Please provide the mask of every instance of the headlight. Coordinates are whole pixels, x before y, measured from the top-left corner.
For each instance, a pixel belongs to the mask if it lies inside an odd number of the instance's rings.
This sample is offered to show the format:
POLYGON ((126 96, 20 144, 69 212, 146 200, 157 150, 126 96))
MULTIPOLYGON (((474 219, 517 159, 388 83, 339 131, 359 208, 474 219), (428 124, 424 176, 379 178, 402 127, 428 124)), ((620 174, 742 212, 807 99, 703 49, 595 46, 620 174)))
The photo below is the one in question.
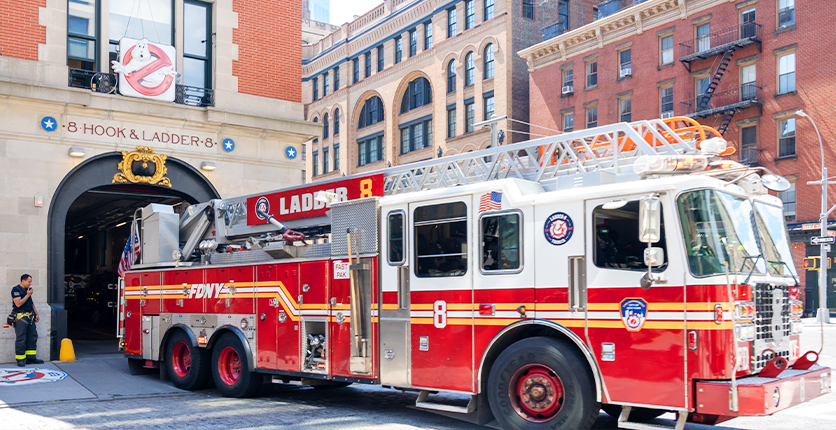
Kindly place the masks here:
POLYGON ((755 316, 755 306, 754 302, 746 301, 736 301, 735 304, 735 320, 752 320, 755 316))
POLYGON ((802 333, 803 328, 803 324, 801 320, 792 320, 790 324, 791 326, 791 333, 794 334, 798 334, 802 333))
POLYGON ((247 318, 243 318, 240 323, 240 328, 243 330, 247 330, 249 326, 249 322, 247 318))
POLYGON ((792 317, 798 317, 802 316, 804 309, 803 304, 801 301, 797 300, 792 300, 789 302, 790 308, 790 312, 792 317))
POLYGON ((737 338, 737 341, 750 341, 754 340, 756 332, 756 328, 754 324, 750 323, 740 324, 735 325, 735 330, 737 338))

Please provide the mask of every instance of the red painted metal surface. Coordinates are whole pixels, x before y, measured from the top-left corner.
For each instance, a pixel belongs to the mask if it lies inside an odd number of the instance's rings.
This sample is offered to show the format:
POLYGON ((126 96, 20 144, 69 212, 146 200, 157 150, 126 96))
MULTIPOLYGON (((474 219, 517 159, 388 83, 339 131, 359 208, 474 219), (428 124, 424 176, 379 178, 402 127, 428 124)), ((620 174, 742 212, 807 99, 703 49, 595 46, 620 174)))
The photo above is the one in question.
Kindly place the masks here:
POLYGON ((141 321, 140 298, 136 295, 141 289, 141 273, 127 273, 125 276, 126 301, 125 314, 125 353, 132 355, 141 355, 141 321))
POLYGON ((268 369, 277 369, 278 363, 277 349, 278 345, 277 335, 278 331, 278 318, 280 306, 278 302, 280 295, 275 293, 261 292, 271 287, 278 288, 277 265, 256 266, 256 284, 258 289, 256 301, 256 311, 258 315, 256 323, 256 344, 257 348, 256 367, 268 369))
POLYGON ((205 299, 206 303, 206 312, 222 314, 251 314, 255 312, 255 304, 254 265, 244 266, 206 269, 205 283, 216 285, 223 284, 220 293, 216 293, 214 297, 205 299), (226 305, 229 298, 229 306, 226 305))
POLYGON ((204 298, 207 294, 206 283, 204 279, 204 269, 190 269, 186 270, 166 271, 162 272, 163 285, 162 298, 162 312, 173 313, 201 313, 205 310, 204 303, 204 298))

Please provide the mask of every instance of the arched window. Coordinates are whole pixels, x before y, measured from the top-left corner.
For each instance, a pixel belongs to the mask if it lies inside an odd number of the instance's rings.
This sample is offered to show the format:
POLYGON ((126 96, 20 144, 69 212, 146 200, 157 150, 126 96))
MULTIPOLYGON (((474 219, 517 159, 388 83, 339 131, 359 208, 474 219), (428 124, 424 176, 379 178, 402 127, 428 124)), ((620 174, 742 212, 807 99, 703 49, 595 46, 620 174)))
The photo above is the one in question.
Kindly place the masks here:
POLYGON ((328 139, 329 135, 329 115, 326 113, 323 118, 323 140, 328 139))
POLYGON ((447 92, 450 93, 456 91, 456 60, 452 60, 448 63, 447 72, 447 92))
POLYGON ((430 84, 428 80, 422 76, 409 83, 402 99, 402 103, 400 113, 405 113, 411 110, 430 104, 432 98, 430 84))
POLYGON ((475 73, 474 54, 471 50, 466 56, 465 73, 466 71, 465 80, 465 87, 473 85, 475 80, 475 73))
POLYGON ((484 65, 484 79, 488 79, 494 77, 494 55, 493 48, 492 44, 488 44, 485 48, 483 57, 484 65))
POLYGON ((362 108, 358 124, 358 129, 375 124, 384 120, 383 105, 381 99, 375 96, 365 101, 363 108, 362 108))
MULTIPOLYGON (((317 143, 319 142, 319 138, 314 138, 313 143, 317 143)), ((318 118, 314 118, 313 121, 315 123, 319 123, 319 119, 318 118)))
MULTIPOLYGON (((334 112, 334 134, 335 136, 339 134, 340 132, 340 112, 337 108, 334 112)), ((335 157, 337 156, 337 152, 335 150, 335 157)))

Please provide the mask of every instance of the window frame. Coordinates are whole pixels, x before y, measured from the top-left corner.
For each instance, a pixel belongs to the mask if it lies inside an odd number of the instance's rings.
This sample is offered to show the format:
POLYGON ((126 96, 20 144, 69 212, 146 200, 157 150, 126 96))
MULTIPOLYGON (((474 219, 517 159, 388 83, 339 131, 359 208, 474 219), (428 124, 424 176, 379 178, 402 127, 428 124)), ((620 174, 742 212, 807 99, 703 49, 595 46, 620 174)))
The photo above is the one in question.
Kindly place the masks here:
POLYGON ((535 5, 535 0, 522 0, 521 5, 521 17, 525 19, 534 20, 536 16, 535 5))
POLYGON ((758 124, 753 124, 751 125, 743 126, 739 127, 740 157, 738 161, 745 164, 757 163, 757 130, 758 124), (751 144, 747 144, 744 140, 744 131, 748 131, 753 129, 754 135, 754 140, 751 144), (751 146, 754 150, 754 159, 743 159, 742 157, 747 153, 746 148, 751 146))
POLYGON ((516 274, 521 273, 524 269, 524 214, 520 209, 508 209, 499 211, 481 212, 477 220, 477 225, 479 229, 479 245, 478 254, 479 262, 478 264, 480 273, 485 276, 516 274), (507 216, 510 215, 515 215, 518 217, 517 228, 519 263, 519 267, 515 269, 507 269, 485 270, 483 266, 484 245, 484 241, 483 237, 484 233, 482 223, 485 218, 507 216))
POLYGON ((338 142, 335 142, 333 145, 334 152, 333 157, 333 171, 339 171, 340 167, 340 163, 339 159, 340 151, 339 152, 340 147, 338 142))
POLYGON ((596 88, 598 84, 597 73, 598 75, 597 59, 585 62, 586 78, 586 84, 585 88, 588 89, 596 88), (594 80, 594 84, 590 84, 590 80, 594 80), (594 73, 590 68, 595 68, 594 73))
POLYGON ((359 70, 359 57, 356 57, 352 59, 352 70, 353 84, 354 84, 358 83, 360 79, 359 78, 360 75, 359 70))
POLYGON ((673 64, 675 60, 674 57, 674 34, 670 33, 659 37, 660 61, 660 66, 664 66, 673 64), (670 47, 665 50, 665 40, 670 39, 670 47), (670 61, 665 61, 665 56, 666 52, 669 53, 670 61))
POLYGON ((756 61, 751 63, 739 65, 740 98, 741 101, 750 100, 755 100, 757 93, 757 65, 756 61), (750 81, 745 81, 747 72, 751 70, 754 77, 754 79, 750 81))
MULTIPOLYGON (((182 56, 184 63, 187 58, 202 61, 204 64, 204 89, 212 89, 212 53, 214 49, 212 36, 213 32, 212 16, 213 8, 213 3, 208 3, 203 1, 193 0, 184 0, 183 5, 183 27, 185 27, 185 7, 186 3, 201 7, 206 10, 206 29, 207 33, 204 40, 206 51, 206 55, 202 56, 194 54, 187 54, 185 47, 185 31, 183 37, 184 48, 182 50, 182 56)), ((173 7, 172 14, 172 19, 176 18, 176 14, 173 7)), ((176 25, 172 25, 172 31, 177 31, 176 25)), ((185 75, 181 80, 185 83, 185 75)))
POLYGON ((784 222, 797 222, 798 213, 797 204, 798 204, 796 181, 790 181, 790 188, 783 192, 778 192, 778 197, 782 203, 782 213, 784 217, 784 222), (787 210, 786 208, 789 203, 794 207, 791 216, 792 219, 788 219, 787 210), (785 201, 784 196, 791 192, 794 198, 791 204, 789 199, 785 201))
POLYGON ((312 79, 312 95, 313 101, 315 101, 319 100, 319 85, 318 81, 319 77, 317 76, 312 79))
POLYGON ((797 72, 797 60, 796 51, 792 51, 777 56, 777 68, 776 66, 777 74, 777 94, 783 94, 792 93, 797 91, 797 84, 796 86, 797 78, 796 74, 797 72), (791 55, 793 59, 792 64, 792 72, 781 73, 781 60, 790 57, 791 55), (788 77, 792 74, 792 89, 787 88, 782 90, 781 82, 783 77, 788 77))
POLYGON ((413 57, 413 56, 417 55, 417 33, 416 29, 413 29, 409 31, 410 42, 409 45, 409 57, 413 57))
POLYGON ((563 84, 562 87, 569 86, 575 87, 574 86, 574 72, 572 67, 569 67, 565 69, 561 72, 563 84), (568 76, 569 79, 567 79, 567 74, 568 76))
POLYGON ((474 123, 475 125, 475 102, 471 100, 469 103, 465 103, 465 134, 469 133, 473 133, 475 130, 474 123))
POLYGON ((786 117, 784 118, 778 119, 778 123, 776 128, 777 134, 777 154, 779 159, 797 157, 797 147, 796 143, 797 135, 797 123, 795 117, 786 117), (787 122, 792 121, 794 126, 791 136, 782 137, 782 123, 787 122), (782 155, 782 146, 788 145, 781 140, 787 140, 792 138, 792 146, 793 150, 791 154, 786 154, 782 155))
POLYGON ((464 0, 465 6, 465 30, 469 30, 475 26, 475 9, 474 0, 464 0))
MULTIPOLYGON (((470 269, 469 252, 459 253, 430 254, 421 256, 427 258, 437 258, 445 256, 462 256, 464 261, 463 270, 460 274, 449 276, 429 276, 418 273, 419 264, 418 263, 419 253, 417 248, 418 244, 417 236, 418 238, 417 228, 428 225, 451 224, 465 222, 465 231, 467 231, 470 223, 470 212, 472 209, 465 201, 457 200, 442 202, 436 202, 412 208, 411 228, 413 232, 413 238, 416 238, 413 250, 413 273, 416 278, 445 278, 462 277, 467 275, 470 269), (418 221, 415 213, 420 209, 427 207, 449 205, 460 204, 464 206, 464 215, 458 217, 440 218, 418 221)), ((464 242, 468 251, 471 249, 470 242, 470 234, 466 234, 464 238, 464 242)))
POLYGON ((385 134, 383 130, 379 132, 370 134, 357 139, 356 141, 358 149, 358 162, 357 167, 361 167, 367 165, 379 162, 384 160, 384 155, 385 148, 384 140, 385 134), (372 146, 368 144, 374 142, 374 151, 372 151, 372 146), (371 156, 374 152, 375 156, 375 160, 371 160, 371 156))
POLYGON ((597 127, 598 125, 598 113, 597 109, 598 105, 587 108, 586 109, 586 127, 587 129, 597 127), (589 125, 593 123, 590 120, 590 114, 594 112, 594 113, 595 118, 594 125, 589 125))
POLYGON ((334 88, 333 91, 335 92, 339 90, 340 84, 340 70, 339 66, 335 66, 333 70, 333 84, 334 88))
POLYGON ((402 266, 406 263, 407 237, 407 222, 406 211, 403 209, 388 211, 387 218, 387 227, 386 238, 388 246, 387 253, 387 264, 390 266, 402 266), (391 234, 392 230, 392 217, 400 214, 401 218, 401 253, 401 260, 397 261, 393 261, 391 258, 392 254, 392 244, 391 246, 392 236, 391 234))
POLYGON ((711 49, 711 28, 710 21, 706 21, 695 25, 694 27, 695 35, 696 52, 702 52, 707 51, 711 49), (700 28, 707 28, 707 33, 700 37, 700 28), (703 41, 705 41, 705 46, 703 46, 703 41))
POLYGON ((796 24, 795 19, 795 0, 777 0, 776 3, 776 27, 779 29, 787 28, 792 26, 796 24), (789 13, 791 16, 791 22, 781 25, 781 17, 782 13, 789 13), (792 2, 792 6, 790 7, 788 6, 782 9, 781 6, 782 1, 785 3, 792 2))
POLYGON ((563 130, 561 130, 565 133, 573 132, 574 130, 574 112, 568 112, 563 114, 562 122, 563 124, 563 130), (568 121, 572 124, 570 125, 567 130, 567 118, 571 121, 568 121))
POLYGON ((385 61, 384 46, 380 44, 377 48, 377 72, 382 72, 384 69, 385 65, 385 61))
POLYGON ((326 147, 322 149, 323 157, 323 173, 321 174, 325 175, 329 173, 329 154, 330 152, 328 147, 326 147))
POLYGON ((322 137, 323 141, 329 138, 330 136, 329 124, 330 122, 330 117, 329 113, 325 113, 323 116, 323 132, 322 137))
POLYGON ((447 38, 453 38, 457 33, 457 17, 456 6, 448 9, 447 20, 447 38))
POLYGON ((399 36, 395 38, 395 64, 399 64, 403 59, 402 38, 403 37, 399 36))
POLYGON ((323 84, 323 98, 327 97, 330 88, 329 85, 329 75, 327 72, 320 75, 322 76, 323 84))
POLYGON ((619 122, 628 122, 628 123, 632 122, 632 96, 627 96, 618 99, 618 112, 619 122), (624 110, 623 112, 625 102, 629 104, 629 112, 626 113, 630 117, 626 120, 624 119, 625 115, 624 110))
POLYGON ((74 60, 82 62, 89 62, 90 59, 86 58, 75 57, 70 55, 70 38, 80 39, 93 43, 93 66, 94 72, 99 72, 100 43, 101 23, 101 8, 99 0, 92 0, 94 9, 94 35, 83 34, 70 31, 70 19, 72 16, 70 12, 69 5, 70 1, 67 0, 67 12, 66 23, 67 27, 66 34, 66 58, 69 68, 69 60, 74 60))
POLYGON ((632 68, 632 55, 631 48, 626 48, 618 51, 618 58, 619 68, 618 79, 623 79, 632 76, 633 73, 632 68), (630 73, 626 75, 622 76, 623 72, 628 68, 630 69, 630 73), (624 53, 629 57, 625 63, 624 59, 624 53))
POLYGON ((672 114, 674 113, 674 89, 673 85, 669 85, 659 88, 660 108, 660 115, 669 112, 672 114), (671 93, 670 96, 670 110, 664 110, 665 104, 665 97, 666 99, 665 91, 669 89, 671 93))
POLYGON ((339 127, 340 123, 339 117, 340 111, 338 107, 334 112, 334 130, 333 135, 335 136, 339 135, 340 131, 339 127))
POLYGON ((456 92, 456 88, 457 84, 456 80, 457 74, 456 70, 457 66, 457 62, 456 59, 451 59, 447 65, 447 94, 456 92))
POLYGON ((433 26, 431 21, 424 23, 424 50, 428 50, 432 48, 433 40, 433 29, 432 31, 433 26))
POLYGON ((469 51, 465 56, 465 88, 475 85, 475 55, 474 51, 469 51))
POLYGON ((448 139, 456 137, 457 133, 457 119, 456 117, 457 113, 457 109, 455 106, 451 108, 448 107, 446 114, 447 138, 448 139))
POLYGON ((488 43, 483 50, 483 80, 489 79, 495 77, 495 68, 494 70, 495 56, 494 51, 492 43, 488 43))
POLYGON ((368 51, 364 53, 364 79, 370 77, 372 74, 371 55, 371 51, 368 51))
POLYGON ((318 171, 319 159, 319 152, 320 151, 316 150, 312 152, 312 177, 315 177, 319 175, 318 171))
POLYGON ((484 0, 483 7, 483 22, 494 18, 495 9, 494 0, 484 0))
POLYGON ((490 120, 492 115, 495 115, 495 97, 492 91, 490 95, 483 95, 483 113, 484 121, 490 120), (491 105, 489 111, 489 104, 491 105))
POLYGON ((405 155, 413 152, 432 147, 433 143, 431 140, 432 126, 432 114, 407 123, 399 125, 400 149, 400 155, 405 155), (421 134, 419 138, 420 142, 416 138, 415 130, 420 126, 421 134), (404 132, 406 132, 407 141, 404 141, 404 132), (403 146, 406 142, 406 148, 403 146))

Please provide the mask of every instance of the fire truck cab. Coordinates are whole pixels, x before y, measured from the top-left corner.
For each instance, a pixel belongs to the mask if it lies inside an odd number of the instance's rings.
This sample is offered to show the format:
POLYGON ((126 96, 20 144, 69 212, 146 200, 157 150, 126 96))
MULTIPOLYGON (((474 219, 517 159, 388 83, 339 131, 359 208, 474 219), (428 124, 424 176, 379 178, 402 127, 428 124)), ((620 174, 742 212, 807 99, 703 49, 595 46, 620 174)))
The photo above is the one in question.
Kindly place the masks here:
POLYGON ((768 415, 830 392, 830 368, 815 365, 817 354, 800 349, 801 305, 780 199, 767 193, 787 186, 782 178, 721 158, 731 152, 717 133, 683 118, 623 123, 390 169, 380 173, 196 205, 179 215, 170 208, 153 205, 142 210, 142 260, 124 278, 121 334, 126 355, 134 366, 161 367, 179 388, 202 388, 212 377, 223 395, 248 396, 265 382, 335 385, 370 383, 419 392, 416 407, 475 414, 481 424, 495 418, 503 429, 590 428, 602 407, 625 428, 645 428, 643 422, 670 410, 679 414, 674 427, 682 429, 686 421, 713 424, 739 416, 768 415), (439 391, 471 396, 467 406, 451 406, 430 397, 439 391))

